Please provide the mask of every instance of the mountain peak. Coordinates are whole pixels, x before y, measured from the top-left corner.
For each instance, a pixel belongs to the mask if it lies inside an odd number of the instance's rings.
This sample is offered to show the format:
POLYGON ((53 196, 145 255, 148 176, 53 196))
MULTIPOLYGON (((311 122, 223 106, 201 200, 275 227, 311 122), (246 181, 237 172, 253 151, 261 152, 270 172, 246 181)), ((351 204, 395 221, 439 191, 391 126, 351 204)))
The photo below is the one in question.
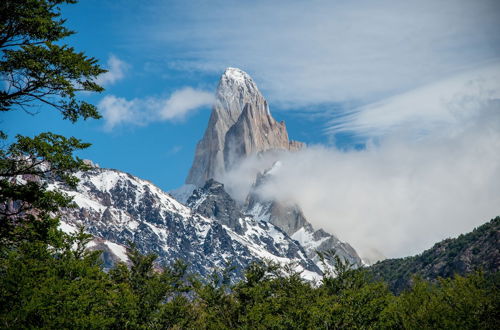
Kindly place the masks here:
POLYGON ((271 115, 267 102, 258 89, 256 84, 248 74, 240 69, 228 67, 222 75, 216 93, 216 98, 208 125, 202 140, 198 143, 193 164, 185 183, 202 187, 208 179, 221 180, 228 169, 236 164, 242 159, 249 155, 270 150, 298 150, 304 145, 293 141, 289 141, 285 124, 277 122, 271 115))
POLYGON ((248 81, 249 81, 253 82, 252 78, 244 71, 238 68, 229 67, 227 68, 226 68, 222 76, 221 80, 228 80, 237 82, 242 84, 248 81))
POLYGON ((267 103, 262 95, 253 79, 245 72, 237 68, 230 67, 225 70, 220 79, 216 93, 216 99, 213 110, 221 120, 221 122, 230 126, 235 123, 242 112, 246 104, 252 104, 256 106, 265 106, 258 110, 268 112, 267 103))

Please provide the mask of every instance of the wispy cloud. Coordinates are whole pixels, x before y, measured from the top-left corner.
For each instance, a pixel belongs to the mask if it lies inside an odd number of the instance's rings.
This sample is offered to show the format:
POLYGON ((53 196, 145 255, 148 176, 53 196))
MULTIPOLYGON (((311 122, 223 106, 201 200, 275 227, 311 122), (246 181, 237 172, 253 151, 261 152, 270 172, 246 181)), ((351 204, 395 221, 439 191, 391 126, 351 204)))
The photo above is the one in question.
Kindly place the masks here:
POLYGON ((176 145, 174 146, 168 151, 168 155, 171 156, 178 154, 181 150, 182 152, 183 146, 179 145, 176 145))
POLYGON ((159 113, 161 120, 167 120, 184 119, 188 113, 201 107, 211 105, 214 99, 213 93, 204 91, 196 90, 188 87, 174 92, 164 103, 160 108, 159 113))
POLYGON ((500 99, 500 60, 472 70, 465 71, 434 83, 358 108, 353 109, 330 121, 327 133, 349 132, 365 138, 381 137, 390 134, 398 133, 413 138, 432 132, 447 130, 460 130, 468 126, 468 122, 485 113, 481 111, 487 104, 500 99))
POLYGON ((110 130, 120 125, 129 125, 142 126, 155 121, 169 121, 182 120, 190 113, 202 107, 211 105, 213 101, 213 94, 209 92, 194 89, 190 87, 187 87, 174 92, 167 98, 135 98, 130 100, 112 95, 108 95, 99 102, 98 107, 103 115, 105 122, 105 129, 110 130))
POLYGON ((165 4, 158 2, 146 14, 149 24, 139 31, 137 37, 142 46, 169 50, 170 68, 218 72, 229 66, 241 67, 254 77, 271 102, 294 106, 352 100, 373 101, 429 83, 473 65, 498 57, 500 52, 500 3, 495 0, 445 0, 441 1, 425 0, 412 2, 392 0, 372 1, 333 1, 329 0, 303 1, 267 1, 237 2, 226 0, 209 1, 176 1, 165 4))
POLYGON ((108 71, 105 73, 98 76, 96 80, 97 83, 104 86, 109 86, 124 78, 129 65, 114 55, 111 55, 109 58, 105 67, 108 71))

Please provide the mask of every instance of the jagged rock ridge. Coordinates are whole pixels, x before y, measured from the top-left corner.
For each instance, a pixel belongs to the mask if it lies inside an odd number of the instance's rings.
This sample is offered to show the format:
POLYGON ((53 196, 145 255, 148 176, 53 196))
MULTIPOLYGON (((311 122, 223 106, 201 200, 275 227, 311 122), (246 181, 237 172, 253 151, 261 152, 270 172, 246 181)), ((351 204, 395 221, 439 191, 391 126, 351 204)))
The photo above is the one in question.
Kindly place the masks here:
MULTIPOLYGON (((338 256, 347 261, 354 267, 359 267, 365 264, 351 245, 338 239, 336 236, 326 232, 322 229, 316 230, 306 219, 302 211, 298 205, 293 204, 289 205, 273 200, 263 199, 259 194, 259 188, 272 178, 273 173, 279 171, 280 163, 278 160, 272 168, 262 174, 258 175, 256 182, 243 207, 243 212, 251 216, 256 219, 272 223, 284 231, 291 237, 299 242, 306 252, 309 258, 315 262, 321 269, 323 266, 319 257, 316 251, 334 251, 338 256)), ((330 261, 330 265, 333 265, 333 261, 330 261)))
POLYGON ((297 271, 301 271, 304 278, 312 280, 320 278, 321 270, 307 256, 301 245, 274 225, 242 214, 234 207, 235 203, 224 190, 222 185, 213 181, 203 188, 197 189, 191 198, 192 208, 183 205, 149 182, 116 170, 95 168, 89 171, 76 174, 80 181, 76 189, 72 190, 60 182, 52 182, 50 187, 59 189, 73 197, 78 207, 64 210, 61 215, 61 225, 63 230, 71 231, 80 225, 85 226, 87 231, 95 237, 91 248, 104 250, 105 266, 110 267, 118 260, 126 261, 125 245, 132 241, 142 253, 156 253, 160 264, 167 264, 177 259, 182 259, 188 264, 191 272, 207 277, 215 268, 223 268, 230 264, 235 267, 235 280, 242 277, 244 269, 252 262, 266 258, 282 264, 294 263, 297 271))
POLYGON ((252 78, 242 70, 234 68, 227 68, 221 78, 216 93, 216 98, 206 131, 202 139, 197 146, 193 163, 186 180, 186 184, 193 184, 200 187, 204 185, 207 180, 212 178, 219 180, 227 170, 241 159, 249 155, 270 150, 297 150, 303 147, 302 143, 289 140, 287 131, 284 122, 278 122, 271 116, 267 102, 261 94, 252 78))
MULTIPOLYGON (((194 162, 185 183, 200 187, 204 185, 207 180, 214 178, 220 180, 224 177, 224 173, 250 155, 266 152, 277 151, 295 151, 301 149, 305 144, 290 140, 284 122, 278 122, 271 116, 267 102, 258 89, 255 83, 249 75, 238 69, 228 67, 222 76, 217 89, 216 100, 204 137, 197 146, 194 162)), ((348 243, 342 242, 336 237, 322 230, 315 230, 311 224, 307 221, 298 205, 285 205, 275 200, 264 200, 257 192, 259 186, 265 183, 264 175, 256 178, 256 184, 243 205, 233 205, 229 208, 248 215, 256 219, 272 223, 293 238, 299 241, 305 249, 307 255, 321 267, 316 251, 335 250, 337 254, 346 259, 355 266, 361 266, 363 262, 356 252, 348 243)), ((189 190, 186 184, 181 190, 171 192, 174 196, 183 202, 187 201, 184 192, 189 190)), ((231 218, 238 215, 228 215, 224 219, 226 224, 230 225, 231 218)), ((273 153, 273 158, 279 159, 279 153, 273 153)))

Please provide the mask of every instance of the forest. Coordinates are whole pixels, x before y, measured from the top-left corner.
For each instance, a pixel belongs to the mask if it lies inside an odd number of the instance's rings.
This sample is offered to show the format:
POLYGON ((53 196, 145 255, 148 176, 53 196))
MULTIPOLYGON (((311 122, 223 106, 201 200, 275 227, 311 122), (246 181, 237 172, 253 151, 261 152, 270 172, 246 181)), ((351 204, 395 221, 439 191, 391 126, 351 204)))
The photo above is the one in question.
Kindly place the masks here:
MULTIPOLYGON (((264 262, 254 263, 246 270, 244 280, 232 284, 230 268, 215 271, 209 279, 202 279, 186 272, 187 265, 179 261, 160 269, 154 265, 155 255, 142 255, 132 247, 127 251, 132 264, 119 263, 107 273, 102 270, 99 251, 89 251, 84 248, 90 237, 82 231, 73 235, 64 234, 55 227, 49 230, 50 243, 32 240, 17 243, 15 247, 2 246, 0 264, 0 323, 2 328, 10 329, 29 328, 50 328, 185 329, 330 329, 353 328, 422 329, 496 329, 499 325, 498 275, 488 276, 480 272, 431 282, 415 277, 410 288, 397 296, 390 291, 386 283, 373 280, 365 269, 352 269, 338 258, 332 271, 327 271, 319 283, 306 282, 290 267, 264 262)), ((324 258, 336 257, 331 254, 325 254, 324 258)))

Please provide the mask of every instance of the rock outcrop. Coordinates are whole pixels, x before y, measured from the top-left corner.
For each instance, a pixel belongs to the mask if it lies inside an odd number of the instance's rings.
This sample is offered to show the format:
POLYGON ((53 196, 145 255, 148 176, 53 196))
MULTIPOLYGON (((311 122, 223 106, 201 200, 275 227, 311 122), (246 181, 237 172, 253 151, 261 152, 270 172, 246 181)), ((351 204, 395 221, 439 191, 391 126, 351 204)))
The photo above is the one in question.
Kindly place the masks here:
MULTIPOLYGON (((315 230, 313 226, 308 222, 299 206, 295 204, 287 205, 275 200, 263 199, 258 192, 260 186, 265 185, 266 181, 270 179, 275 171, 279 171, 279 162, 276 162, 272 168, 266 172, 258 176, 256 182, 243 207, 243 212, 257 220, 269 222, 282 230, 288 235, 300 243, 306 252, 307 256, 317 264, 323 270, 323 265, 317 253, 318 252, 334 251, 340 258, 348 262, 355 268, 363 266, 364 263, 355 250, 349 243, 341 241, 334 235, 326 232, 322 229, 315 230)), ((333 260, 327 261, 328 265, 333 267, 333 260)))
POLYGON ((226 170, 238 163, 238 161, 249 155, 272 150, 297 150, 303 147, 302 143, 289 140, 287 131, 284 122, 278 122, 271 116, 267 102, 261 94, 252 78, 247 73, 235 68, 227 68, 221 78, 216 93, 216 99, 207 128, 203 137, 199 142, 197 146, 193 163, 186 181, 187 184, 193 184, 200 187, 209 179, 221 179, 226 170))
MULTIPOLYGON (((303 143, 289 140, 285 122, 277 122, 272 116, 266 101, 249 75, 239 69, 228 68, 221 77, 216 94, 216 99, 206 131, 196 150, 195 158, 186 183, 199 187, 187 201, 187 205, 200 214, 211 218, 215 218, 239 234, 244 230, 238 219, 244 218, 243 214, 275 226, 300 243, 308 257, 321 267, 316 251, 333 250, 356 267, 362 266, 363 262, 350 245, 341 241, 336 237, 322 230, 315 230, 306 219, 298 205, 285 205, 275 200, 264 200, 254 191, 270 173, 258 176, 253 190, 242 205, 234 202, 224 190, 222 185, 213 180, 224 181, 224 173, 237 166, 240 161, 251 155, 267 152, 277 156, 280 151, 297 151, 304 147, 303 143)), ((171 193, 185 203, 184 195, 177 192, 171 193)))
POLYGON ((268 222, 256 220, 241 213, 232 199, 224 190, 224 185, 211 180, 202 188, 197 188, 189 199, 190 207, 181 204, 151 183, 123 172, 109 169, 95 168, 88 171, 76 173, 80 181, 74 190, 67 187, 64 183, 55 181, 48 185, 53 189, 57 189, 73 197, 77 207, 61 210, 61 230, 69 232, 75 231, 79 226, 83 226, 95 239, 87 246, 92 249, 102 250, 104 266, 110 268, 118 261, 128 262, 125 246, 131 242, 144 254, 155 253, 158 257, 157 261, 159 265, 166 265, 178 259, 184 260, 189 266, 189 272, 208 278, 213 271, 230 265, 235 268, 233 280, 243 279, 244 269, 253 262, 268 258, 283 265, 293 264, 296 271, 301 272, 302 277, 309 280, 320 280, 321 270, 306 254, 300 244, 277 227, 268 222))

